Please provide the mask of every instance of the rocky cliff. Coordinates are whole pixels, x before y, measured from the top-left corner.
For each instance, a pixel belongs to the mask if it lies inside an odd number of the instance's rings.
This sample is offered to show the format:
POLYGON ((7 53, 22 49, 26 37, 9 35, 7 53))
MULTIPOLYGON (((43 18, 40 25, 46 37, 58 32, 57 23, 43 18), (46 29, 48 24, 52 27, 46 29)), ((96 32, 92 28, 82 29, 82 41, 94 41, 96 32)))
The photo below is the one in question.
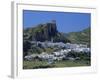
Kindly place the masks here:
POLYGON ((41 41, 42 42, 47 41, 60 42, 65 42, 63 43, 68 42, 70 41, 60 33, 57 29, 56 21, 52 20, 54 21, 43 24, 40 24, 35 27, 26 29, 24 31, 24 40, 27 39, 33 41, 41 41))

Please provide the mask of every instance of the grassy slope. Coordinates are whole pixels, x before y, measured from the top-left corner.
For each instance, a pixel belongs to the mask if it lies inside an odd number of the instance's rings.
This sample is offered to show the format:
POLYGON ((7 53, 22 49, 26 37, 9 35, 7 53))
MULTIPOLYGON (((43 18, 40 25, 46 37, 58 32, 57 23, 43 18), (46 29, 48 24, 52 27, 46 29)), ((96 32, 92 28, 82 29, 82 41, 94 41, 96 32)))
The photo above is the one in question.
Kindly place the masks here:
POLYGON ((72 32, 67 34, 67 38, 73 43, 81 43, 85 44, 90 45, 90 35, 91 37, 90 32, 90 27, 86 29, 79 32, 72 32))
POLYGON ((52 68, 65 67, 72 67, 85 66, 90 66, 90 62, 86 61, 72 61, 67 60, 63 61, 55 61, 57 62, 52 64, 48 64, 48 62, 44 61, 24 61, 23 64, 23 69, 31 69, 44 68, 52 68))

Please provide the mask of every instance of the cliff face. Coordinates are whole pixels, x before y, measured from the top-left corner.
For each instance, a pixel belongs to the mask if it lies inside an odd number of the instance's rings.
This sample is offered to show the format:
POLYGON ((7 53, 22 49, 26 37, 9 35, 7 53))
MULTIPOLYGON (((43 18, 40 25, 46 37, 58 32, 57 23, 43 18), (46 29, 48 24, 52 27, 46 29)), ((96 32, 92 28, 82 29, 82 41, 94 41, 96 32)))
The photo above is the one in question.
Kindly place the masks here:
POLYGON ((45 41, 49 41, 60 42, 67 42, 68 40, 59 32, 58 32, 56 24, 56 22, 49 22, 51 23, 40 24, 33 28, 25 29, 24 32, 24 39, 27 39, 33 41, 43 41, 41 42, 45 41))
POLYGON ((57 31, 56 24, 47 23, 43 25, 43 24, 38 25, 37 29, 36 29, 35 33, 32 34, 32 40, 41 41, 46 41, 44 40, 50 41, 52 37, 56 36, 57 31))

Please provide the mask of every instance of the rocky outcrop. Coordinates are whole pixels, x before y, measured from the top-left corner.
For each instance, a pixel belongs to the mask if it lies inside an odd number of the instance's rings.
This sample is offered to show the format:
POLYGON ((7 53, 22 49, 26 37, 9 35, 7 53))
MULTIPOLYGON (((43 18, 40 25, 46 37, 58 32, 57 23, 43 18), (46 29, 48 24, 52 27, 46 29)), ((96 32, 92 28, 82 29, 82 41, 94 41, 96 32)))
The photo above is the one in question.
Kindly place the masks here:
POLYGON ((52 22, 49 22, 44 24, 40 24, 36 26, 37 27, 29 28, 29 29, 27 29, 24 31, 24 35, 25 36, 24 39, 28 38, 28 41, 30 39, 31 41, 41 41, 41 42, 44 42, 44 41, 65 42, 70 41, 62 35, 57 29, 56 21, 53 20, 52 22), (26 35, 26 34, 28 34, 26 35), (28 35, 28 37, 27 36, 28 35), (26 35, 26 36, 25 35, 26 35))

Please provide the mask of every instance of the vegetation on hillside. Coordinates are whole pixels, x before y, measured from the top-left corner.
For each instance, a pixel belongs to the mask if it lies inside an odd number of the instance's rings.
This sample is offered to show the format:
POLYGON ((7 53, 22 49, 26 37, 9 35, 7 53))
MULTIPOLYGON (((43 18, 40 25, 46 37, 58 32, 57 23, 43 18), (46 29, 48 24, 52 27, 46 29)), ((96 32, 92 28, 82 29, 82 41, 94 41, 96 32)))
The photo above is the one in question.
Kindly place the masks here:
POLYGON ((90 28, 91 27, 88 28, 78 32, 73 32, 66 34, 67 38, 72 42, 70 43, 75 43, 84 44, 88 45, 90 48, 90 44, 91 40, 90 42, 91 36, 90 32, 91 34, 90 28))

